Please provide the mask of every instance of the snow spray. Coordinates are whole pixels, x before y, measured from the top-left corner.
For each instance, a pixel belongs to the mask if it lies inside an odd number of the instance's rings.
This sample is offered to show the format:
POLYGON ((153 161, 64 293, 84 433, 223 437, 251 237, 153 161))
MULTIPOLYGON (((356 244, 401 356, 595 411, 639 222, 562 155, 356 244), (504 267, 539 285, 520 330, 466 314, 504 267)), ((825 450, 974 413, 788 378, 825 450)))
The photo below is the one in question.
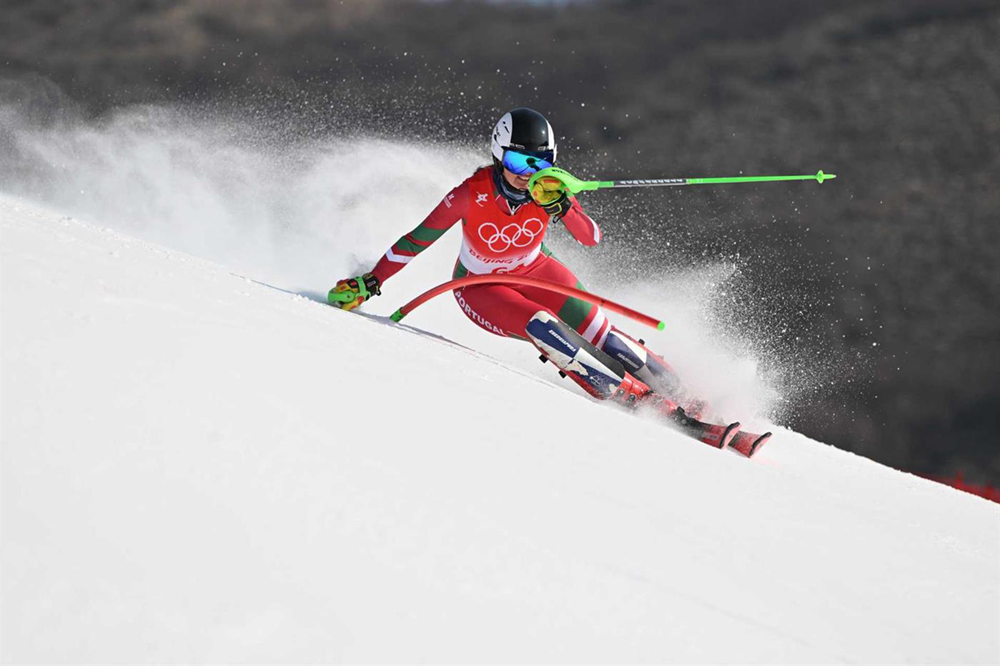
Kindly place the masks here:
MULTIPOLYGON (((324 302, 328 288, 338 279, 368 270, 394 241, 417 225, 448 191, 488 160, 486 142, 426 144, 383 137, 343 134, 305 140, 287 138, 272 120, 258 124, 224 114, 171 106, 134 106, 91 120, 67 111, 39 114, 35 108, 0 100, 0 191, 37 201, 68 214, 223 264, 236 272, 324 302)), ((667 331, 647 335, 649 346, 669 360, 691 386, 723 411, 737 412, 747 425, 757 425, 747 415, 772 416, 785 397, 758 375, 753 343, 719 336, 705 310, 713 289, 733 271, 729 266, 712 263, 693 269, 659 271, 636 282, 623 283, 615 268, 618 262, 599 247, 583 251, 565 240, 556 226, 549 243, 590 289, 641 310, 662 313, 671 323, 667 331)), ((521 344, 482 333, 446 298, 424 307, 420 325, 555 383, 559 376, 533 362, 535 356, 521 344)), ((368 312, 388 315, 397 306, 450 277, 461 235, 453 229, 383 288, 383 297, 365 305, 368 312)), ((633 325, 616 321, 627 332, 633 325)))

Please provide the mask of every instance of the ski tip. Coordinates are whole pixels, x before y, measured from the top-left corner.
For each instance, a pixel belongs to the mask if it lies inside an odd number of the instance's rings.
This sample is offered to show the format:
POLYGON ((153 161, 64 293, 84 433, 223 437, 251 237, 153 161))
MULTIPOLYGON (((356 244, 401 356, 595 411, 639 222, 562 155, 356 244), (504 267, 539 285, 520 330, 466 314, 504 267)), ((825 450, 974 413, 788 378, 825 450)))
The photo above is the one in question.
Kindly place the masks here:
POLYGON ((735 435, 730 442, 730 448, 748 458, 753 457, 770 437, 772 433, 768 432, 760 435, 750 432, 744 431, 735 435))
POLYGON ((720 444, 719 448, 723 449, 727 447, 740 430, 741 426, 740 422, 732 422, 725 430, 720 440, 720 444))
POLYGON ((838 177, 834 174, 825 174, 821 169, 816 175, 816 180, 821 184, 826 180, 830 180, 838 177))
POLYGON ((752 444, 749 452, 748 457, 752 457, 768 440, 772 434, 771 432, 766 432, 756 439, 752 444))
POLYGON ((659 321, 656 326, 657 331, 661 331, 665 329, 665 322, 661 321, 659 321))
POLYGON ((393 322, 398 323, 403 319, 405 315, 400 307, 390 317, 393 322))

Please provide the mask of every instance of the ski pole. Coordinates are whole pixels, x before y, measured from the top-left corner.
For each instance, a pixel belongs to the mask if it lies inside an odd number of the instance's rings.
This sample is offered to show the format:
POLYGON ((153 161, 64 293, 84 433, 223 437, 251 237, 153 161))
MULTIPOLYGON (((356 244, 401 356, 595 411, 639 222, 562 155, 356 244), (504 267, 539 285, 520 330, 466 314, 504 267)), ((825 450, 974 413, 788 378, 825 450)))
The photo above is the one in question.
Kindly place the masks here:
POLYGON ((450 281, 433 288, 410 301, 391 315, 391 319, 397 323, 416 308, 431 299, 443 293, 467 286, 482 284, 514 284, 538 288, 576 298, 604 308, 611 312, 622 315, 659 330, 665 329, 665 323, 655 318, 591 293, 546 280, 507 274, 492 274, 468 276, 450 281))
POLYGON ((551 167, 536 172, 529 181, 529 191, 534 193, 536 184, 541 178, 558 181, 558 188, 548 187, 549 183, 539 183, 542 190, 562 189, 573 195, 583 191, 611 188, 655 187, 736 183, 787 181, 815 180, 819 183, 836 178, 836 174, 826 174, 821 170, 813 175, 748 176, 728 177, 694 178, 638 179, 612 181, 582 181, 561 168, 551 167))

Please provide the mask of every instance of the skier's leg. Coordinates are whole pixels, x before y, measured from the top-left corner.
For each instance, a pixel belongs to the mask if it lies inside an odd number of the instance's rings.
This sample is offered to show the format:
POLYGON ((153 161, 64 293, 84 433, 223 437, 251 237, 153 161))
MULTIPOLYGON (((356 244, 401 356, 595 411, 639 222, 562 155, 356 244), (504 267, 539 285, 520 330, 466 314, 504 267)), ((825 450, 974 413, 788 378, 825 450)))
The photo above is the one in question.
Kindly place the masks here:
MULTIPOLYGON (((610 324, 598 307, 584 301, 547 290, 528 286, 514 285, 491 285, 487 284, 462 288, 453 292, 462 311, 479 326, 499 335, 526 339, 524 330, 528 322, 535 313, 543 309, 567 324, 590 342, 600 346, 610 329, 610 324)), ((568 286, 583 288, 574 274, 546 251, 531 265, 516 273, 568 286)), ((457 262, 453 277, 464 277, 469 272, 457 262)))
POLYGON ((679 375, 664 359, 647 348, 643 341, 634 339, 613 325, 603 345, 603 351, 613 358, 621 362, 626 369, 648 385, 651 389, 681 405, 687 414, 698 419, 711 415, 711 410, 707 402, 689 394, 681 382, 679 375))
MULTIPOLYGON (((599 307, 583 300, 532 287, 516 287, 519 291, 531 300, 544 306, 586 339, 600 348, 612 326, 599 307)), ((521 273, 527 276, 537 278, 580 289, 586 289, 574 273, 557 259, 547 252, 521 273)))
POLYGON ((582 337, 579 333, 546 310, 540 310, 531 317, 526 327, 526 334, 544 356, 589 394, 601 400, 613 399, 628 405, 634 405, 649 393, 649 387, 626 371, 622 365, 582 337))
MULTIPOLYGON (((539 308, 537 303, 532 303, 510 285, 484 284, 454 290, 453 294, 459 307, 468 318, 483 329, 500 336, 527 340, 524 329, 531 317, 539 308)), ((456 262, 453 277, 460 278, 470 274, 460 262, 456 262)))
MULTIPOLYGON (((662 358, 648 349, 645 345, 611 325, 598 307, 584 301, 529 287, 523 288, 516 289, 533 301, 540 303, 581 334, 584 338, 621 363, 628 372, 649 386, 659 394, 671 397, 675 401, 684 398, 680 381, 676 371, 662 358)), ((524 274, 583 289, 583 286, 572 272, 552 255, 546 255, 527 269, 524 274)))
POLYGON ((453 294, 459 307, 468 318, 483 329, 503 337, 517 337, 524 338, 523 330, 527 320, 531 315, 526 313, 530 307, 521 303, 525 298, 505 285, 479 285, 477 286, 454 290, 453 294))
POLYGON ((682 388, 676 371, 665 361, 646 347, 644 343, 631 337, 613 325, 601 349, 609 355, 622 363, 624 367, 660 393, 673 396, 678 394, 682 388))
MULTIPOLYGON (((515 287, 530 299, 543 305, 578 332, 582 337, 622 364, 627 372, 650 387, 656 393, 682 405, 690 416, 699 417, 709 412, 708 404, 687 394, 676 371, 664 359, 647 348, 644 344, 611 325, 600 308, 584 301, 529 287, 515 287)), ((569 269, 550 254, 546 254, 525 270, 523 274, 583 289, 583 285, 569 269)))
POLYGON ((612 400, 628 407, 645 407, 701 441, 717 448, 725 448, 739 430, 739 424, 717 425, 702 422, 688 413, 667 397, 650 390, 648 386, 628 372, 620 363, 583 338, 580 334, 549 313, 543 310, 535 314, 527 325, 526 333, 539 350, 553 363, 591 395, 603 400, 612 400))
POLYGON ((650 390, 647 386, 625 371, 621 364, 603 352, 560 319, 554 312, 531 300, 515 289, 505 285, 478 285, 453 292, 457 302, 467 317, 481 327, 498 335, 529 340, 560 370, 591 395, 599 399, 618 399, 627 404, 634 403, 650 390))
POLYGON ((529 300, 522 294, 504 285, 478 285, 455 292, 456 298, 466 315, 480 326, 496 334, 530 340, 542 354, 589 394, 601 400, 610 400, 632 407, 642 405, 704 442, 720 448, 725 447, 738 429, 739 424, 717 425, 702 423, 688 414, 668 397, 657 393, 627 371, 621 363, 602 351, 549 310, 529 300))

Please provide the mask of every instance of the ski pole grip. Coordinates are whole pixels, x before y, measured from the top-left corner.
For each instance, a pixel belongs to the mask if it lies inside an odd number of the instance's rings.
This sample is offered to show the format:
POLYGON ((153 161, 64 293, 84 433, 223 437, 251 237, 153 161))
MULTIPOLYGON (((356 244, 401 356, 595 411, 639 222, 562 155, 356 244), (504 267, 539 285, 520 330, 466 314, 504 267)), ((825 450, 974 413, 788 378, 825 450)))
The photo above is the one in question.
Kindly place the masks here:
POLYGON ((529 191, 533 191, 536 184, 540 179, 553 179, 559 181, 561 184, 560 188, 572 195, 576 195, 582 191, 595 190, 604 187, 613 187, 613 182, 591 181, 582 181, 563 169, 556 167, 552 167, 540 170, 533 175, 529 181, 528 187, 529 191))

